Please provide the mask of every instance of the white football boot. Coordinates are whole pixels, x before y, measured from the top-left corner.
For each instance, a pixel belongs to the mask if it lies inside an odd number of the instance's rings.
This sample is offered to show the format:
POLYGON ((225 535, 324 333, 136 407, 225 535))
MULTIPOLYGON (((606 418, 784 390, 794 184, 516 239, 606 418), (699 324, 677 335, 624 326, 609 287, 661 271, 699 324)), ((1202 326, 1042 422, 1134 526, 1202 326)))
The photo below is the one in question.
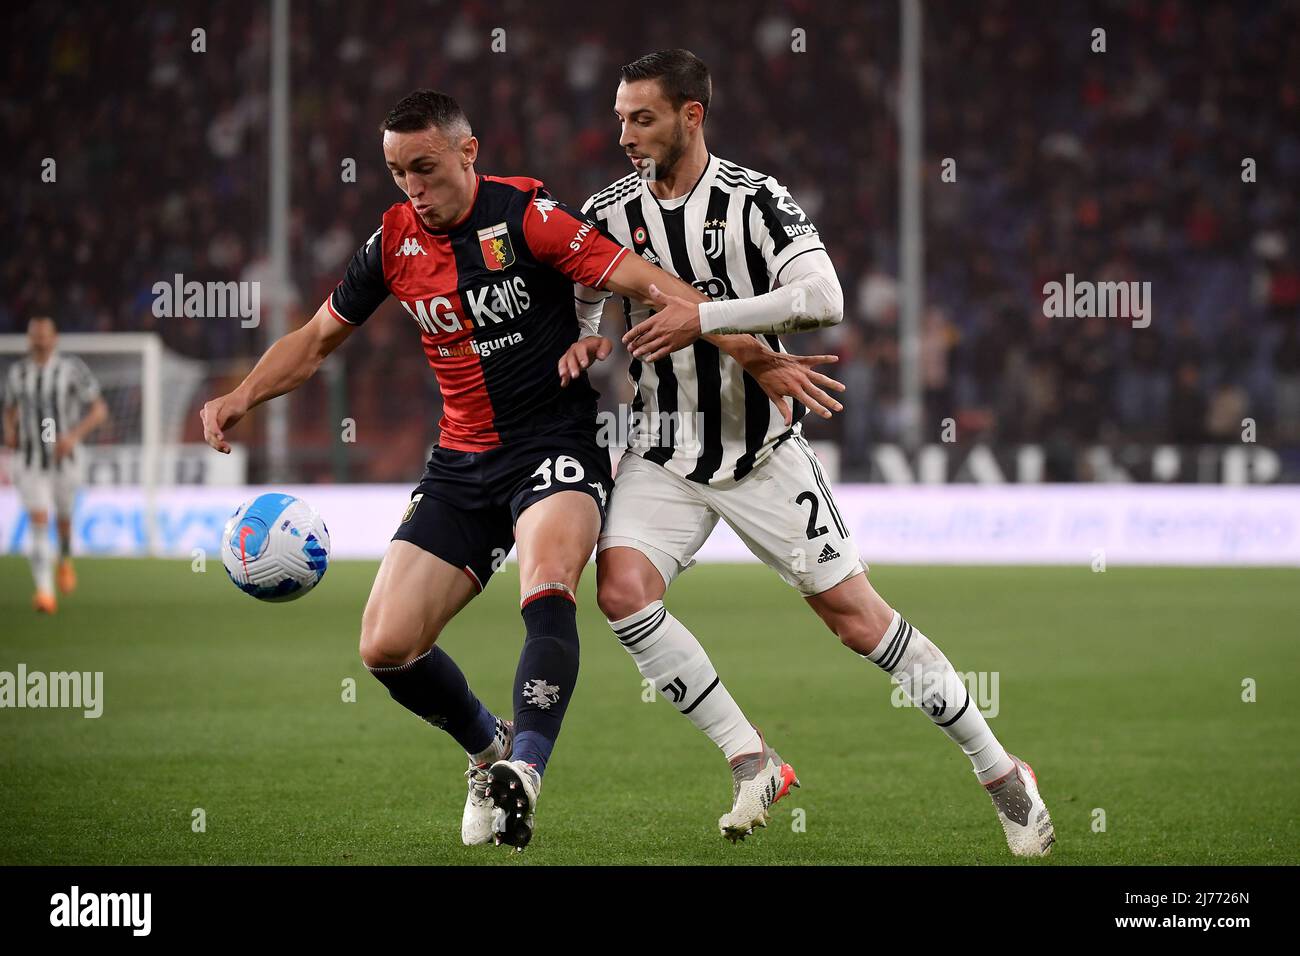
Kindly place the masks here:
POLYGON ((1053 824, 1038 789, 1036 777, 1031 767, 1019 758, 1009 754, 1014 767, 1001 778, 984 785, 991 798, 1003 827, 1010 850, 1015 856, 1036 857, 1048 855, 1055 840, 1053 824))
POLYGON ((498 811, 495 821, 493 837, 497 845, 511 845, 521 852, 527 845, 533 835, 535 810, 541 787, 541 778, 534 766, 522 760, 503 760, 496 761, 489 769, 489 785, 488 792, 498 811))
POLYGON ((479 754, 468 755, 469 767, 465 774, 468 779, 468 794, 462 818, 462 841, 467 846, 488 844, 493 842, 493 820, 498 810, 488 793, 490 779, 488 770, 492 764, 510 755, 513 741, 513 723, 497 717, 495 734, 489 746, 479 754))
POLYGON ((730 761, 733 777, 733 809, 718 820, 721 834, 734 843, 744 839, 757 827, 766 827, 771 806, 800 784, 793 768, 768 746, 760 733, 761 751, 738 755, 730 761))

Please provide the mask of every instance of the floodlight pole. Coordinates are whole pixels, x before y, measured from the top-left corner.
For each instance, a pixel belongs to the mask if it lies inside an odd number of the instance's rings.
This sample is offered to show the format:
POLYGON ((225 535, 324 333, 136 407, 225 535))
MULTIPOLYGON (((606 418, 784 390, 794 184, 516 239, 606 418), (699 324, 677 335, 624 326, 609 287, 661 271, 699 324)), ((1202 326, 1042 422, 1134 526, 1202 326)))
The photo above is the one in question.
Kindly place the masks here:
POLYGON ((899 228, 900 268, 899 354, 900 372, 900 435, 905 447, 915 450, 923 440, 923 393, 921 371, 922 317, 924 313, 924 242, 922 216, 923 152, 923 115, 921 58, 922 36, 922 10, 920 0, 901 0, 901 58, 899 112, 901 146, 900 177, 900 224, 899 228))
MULTIPOLYGON (((289 133, 289 0, 271 0, 269 178, 269 241, 268 245, 270 290, 268 315, 264 327, 267 347, 287 332, 290 285, 288 263, 289 179, 288 137, 289 133)), ((269 481, 277 484, 288 480, 289 430, 288 402, 270 402, 267 407, 266 449, 269 481)))

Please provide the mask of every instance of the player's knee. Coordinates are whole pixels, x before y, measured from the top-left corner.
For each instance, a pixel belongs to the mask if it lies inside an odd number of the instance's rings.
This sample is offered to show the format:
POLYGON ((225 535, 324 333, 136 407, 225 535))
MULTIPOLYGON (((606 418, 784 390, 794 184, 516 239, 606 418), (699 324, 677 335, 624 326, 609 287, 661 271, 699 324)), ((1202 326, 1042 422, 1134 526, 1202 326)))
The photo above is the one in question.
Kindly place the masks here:
POLYGON ((879 615, 858 611, 839 614, 823 615, 825 622, 847 648, 859 654, 869 654, 877 647, 889 625, 890 619, 881 620, 879 615))
POLYGON ((549 558, 538 561, 528 568, 528 579, 538 584, 549 583, 562 583, 572 591, 576 591, 581 570, 586 564, 585 558, 581 562, 560 558, 549 558))
POLYGON ((855 653, 864 654, 870 653, 878 644, 880 637, 874 630, 866 619, 860 616, 844 617, 837 621, 833 629, 843 644, 855 653))
POLYGON ((409 662, 424 652, 431 641, 416 628, 396 624, 378 613, 371 613, 369 606, 363 617, 359 646, 359 650, 362 661, 369 668, 400 666, 409 662))
POLYGON ((29 513, 29 518, 32 525, 37 526, 44 527, 48 525, 48 514, 44 511, 34 511, 29 513))
POLYGON ((602 575, 598 580, 597 595, 598 606, 608 621, 617 621, 630 616, 643 609, 657 598, 650 594, 636 574, 615 574, 602 575))

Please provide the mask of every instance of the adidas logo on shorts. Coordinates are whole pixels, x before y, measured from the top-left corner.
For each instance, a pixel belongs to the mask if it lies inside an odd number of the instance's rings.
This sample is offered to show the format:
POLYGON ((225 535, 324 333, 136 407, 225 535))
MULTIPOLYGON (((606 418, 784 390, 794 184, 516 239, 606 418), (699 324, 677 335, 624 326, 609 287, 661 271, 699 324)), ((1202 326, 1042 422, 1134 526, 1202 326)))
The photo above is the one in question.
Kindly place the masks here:
POLYGON ((824 547, 817 560, 817 564, 823 564, 832 560, 838 559, 840 555, 828 542, 824 547))

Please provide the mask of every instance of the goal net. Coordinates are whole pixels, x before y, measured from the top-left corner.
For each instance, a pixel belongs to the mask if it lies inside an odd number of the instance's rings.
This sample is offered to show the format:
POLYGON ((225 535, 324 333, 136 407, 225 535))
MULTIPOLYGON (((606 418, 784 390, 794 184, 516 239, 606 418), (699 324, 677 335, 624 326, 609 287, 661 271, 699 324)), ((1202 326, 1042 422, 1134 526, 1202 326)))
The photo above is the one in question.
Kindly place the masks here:
MULTIPOLYGON (((58 352, 82 358, 96 379, 108 409, 108 420, 86 439, 83 454, 85 484, 118 486, 139 490, 147 553, 157 554, 157 501, 158 487, 197 479, 186 476, 187 459, 182 442, 186 416, 192 415, 197 389, 206 379, 205 363, 184 357, 167 349, 155 333, 59 334, 58 352)), ((10 366, 27 354, 27 338, 21 334, 0 334, 0 383, 5 382, 10 366)), ((0 483, 12 484, 12 453, 6 448, 0 456, 0 483)))

